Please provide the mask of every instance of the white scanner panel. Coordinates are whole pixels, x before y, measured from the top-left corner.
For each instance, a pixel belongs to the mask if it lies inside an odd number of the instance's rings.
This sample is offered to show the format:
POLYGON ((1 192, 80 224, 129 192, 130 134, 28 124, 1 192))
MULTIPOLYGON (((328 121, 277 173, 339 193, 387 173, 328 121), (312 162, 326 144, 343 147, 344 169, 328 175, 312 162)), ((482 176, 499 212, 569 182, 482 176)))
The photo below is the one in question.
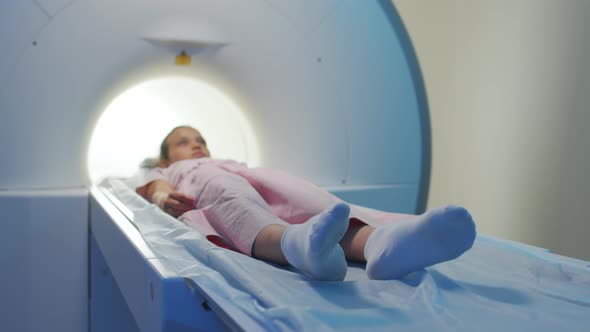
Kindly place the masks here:
POLYGON ((5 32, 0 39, 9 50, 0 63, 5 74, 0 79, 0 107, 2 111, 0 151, 3 156, 3 170, 0 174, 0 189, 39 189, 80 187, 90 185, 86 161, 91 133, 101 114, 112 99, 124 90, 146 80, 175 75, 191 77, 207 82, 221 90, 240 105, 258 138, 261 165, 280 168, 324 186, 403 187, 419 194, 415 202, 423 205, 428 182, 430 150, 428 118, 424 93, 415 58, 395 10, 389 1, 245 1, 231 0, 207 1, 123 1, 33 1, 2 3, 0 12, 9 19, 24 11, 28 19, 3 21, 3 31, 18 31, 15 35, 5 32), (183 48, 192 58, 192 65, 184 67, 174 65, 174 58, 183 48))

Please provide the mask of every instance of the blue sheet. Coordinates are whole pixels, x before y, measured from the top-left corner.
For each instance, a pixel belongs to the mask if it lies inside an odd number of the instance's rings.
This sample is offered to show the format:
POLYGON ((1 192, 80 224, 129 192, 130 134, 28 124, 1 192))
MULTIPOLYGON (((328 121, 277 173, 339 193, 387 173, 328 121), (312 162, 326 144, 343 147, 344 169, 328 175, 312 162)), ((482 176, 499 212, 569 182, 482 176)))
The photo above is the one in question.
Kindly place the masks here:
POLYGON ((478 236, 473 249, 456 260, 436 265, 408 276, 402 280, 382 281, 368 280, 362 265, 351 264, 345 281, 341 282, 314 281, 294 271, 214 246, 201 235, 142 199, 119 180, 109 180, 105 184, 134 213, 133 222, 156 255, 166 258, 167 267, 180 275, 191 279, 204 291, 222 300, 224 311, 230 315, 248 317, 248 329, 280 330, 351 331, 367 330, 376 331, 408 330, 429 331, 587 331, 590 324, 590 263, 553 254, 543 249, 486 236, 478 236))

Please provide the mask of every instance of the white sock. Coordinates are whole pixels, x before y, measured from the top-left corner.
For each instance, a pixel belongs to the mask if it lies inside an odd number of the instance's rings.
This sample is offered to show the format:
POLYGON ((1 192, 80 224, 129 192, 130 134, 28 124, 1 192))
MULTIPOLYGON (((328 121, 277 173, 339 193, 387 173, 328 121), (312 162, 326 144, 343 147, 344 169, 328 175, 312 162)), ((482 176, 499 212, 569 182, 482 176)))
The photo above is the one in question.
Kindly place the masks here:
POLYGON ((348 205, 339 203, 327 211, 313 217, 305 223, 288 226, 281 240, 281 248, 284 256, 291 265, 317 280, 343 280, 347 271, 347 264, 343 250, 339 243, 347 230, 350 210, 348 205))
POLYGON ((438 263, 456 258, 472 247, 476 234, 475 223, 466 209, 455 206, 449 206, 431 210, 424 214, 407 220, 377 227, 367 240, 364 252, 367 263, 366 271, 370 279, 399 279, 410 273, 438 263))

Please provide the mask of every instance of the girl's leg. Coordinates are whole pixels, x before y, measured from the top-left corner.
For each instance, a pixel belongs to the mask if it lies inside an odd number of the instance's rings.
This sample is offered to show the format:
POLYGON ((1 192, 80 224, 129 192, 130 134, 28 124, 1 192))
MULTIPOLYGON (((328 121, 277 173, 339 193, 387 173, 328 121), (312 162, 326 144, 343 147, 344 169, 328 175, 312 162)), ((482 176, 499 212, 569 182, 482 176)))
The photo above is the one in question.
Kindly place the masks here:
POLYGON ((271 225, 265 228, 259 233, 254 242, 252 254, 255 257, 281 263, 288 263, 315 279, 322 280, 343 280, 347 271, 347 265, 344 253, 339 243, 348 227, 349 207, 344 204, 338 204, 331 209, 315 216, 305 223, 286 226, 280 225, 271 225))
MULTIPOLYGON (((434 209, 422 215, 413 217, 397 222, 383 225, 376 228, 365 224, 353 218, 350 225, 345 231, 344 237, 340 235, 344 229, 341 224, 340 233, 331 229, 333 236, 329 246, 336 254, 341 247, 344 252, 346 259, 353 261, 367 261, 367 273, 370 279, 397 279, 426 267, 456 258, 472 247, 476 235, 475 225, 470 215, 464 208, 452 206, 434 209), (340 239, 340 246, 333 245, 340 239)), ((277 261, 285 258, 282 254, 280 240, 287 227, 276 225, 276 227, 269 226, 261 232, 255 243, 254 252, 257 253, 257 244, 260 239, 260 246, 266 246, 259 252, 275 256, 260 256, 259 258, 277 261)), ((332 276, 339 275, 333 273, 334 269, 343 269, 340 277, 333 279, 315 276, 317 279, 332 280, 342 280, 346 272, 346 266, 341 264, 341 260, 331 259, 337 262, 332 265, 326 265, 330 260, 325 257, 307 264, 321 264, 325 268, 321 272, 332 276)), ((313 218, 305 224, 289 226, 318 230, 313 225, 322 218, 313 218)), ((297 251, 301 257, 313 258, 318 256, 307 250, 297 251)), ((310 248, 309 241, 300 248, 310 248)), ((309 239, 309 236, 302 236, 297 239, 309 239)))
MULTIPOLYGON (((310 218, 343 201, 339 198, 325 190, 303 179, 291 175, 280 170, 268 168, 248 168, 243 165, 232 162, 220 165, 223 169, 245 178, 267 203, 275 215, 291 224, 305 223, 310 218)), ((350 219, 358 219, 371 226, 376 227, 380 225, 406 219, 412 215, 385 212, 348 203, 350 207, 350 219)))
POLYGON ((362 262, 366 261, 364 254, 364 251, 367 240, 374 230, 374 227, 365 224, 357 219, 351 219, 349 227, 341 241, 340 244, 344 251, 347 260, 352 261, 362 262))
POLYGON ((343 280, 347 269, 347 265, 342 249, 338 244, 348 226, 349 209, 347 205, 340 204, 314 216, 304 224, 289 225, 274 215, 267 204, 244 178, 214 167, 202 166, 195 178, 196 182, 203 181, 202 190, 198 194, 197 208, 202 210, 207 219, 219 235, 230 242, 242 253, 281 264, 289 263, 298 269, 316 279, 325 280, 343 280))
MULTIPOLYGON (((367 262, 367 273, 370 279, 396 279, 401 278, 410 273, 438 263, 457 258, 472 247, 476 235, 475 224, 467 210, 461 207, 448 206, 431 210, 424 214, 374 228, 370 226, 361 226, 355 231, 350 232, 350 242, 343 246, 347 256, 357 260, 360 256, 362 251, 362 256, 367 262)), ((349 239, 346 234, 344 240, 349 239)))
POLYGON ((197 209, 200 210, 216 233, 222 238, 227 241, 240 252, 252 256, 254 241, 263 229, 271 226, 276 227, 281 226, 287 228, 288 224, 273 214, 260 196, 241 178, 226 172, 219 173, 215 170, 202 170, 201 174, 208 173, 218 173, 214 177, 210 177, 198 196, 197 209))
POLYGON ((281 245, 281 240, 287 227, 283 225, 274 224, 276 225, 270 225, 262 229, 256 237, 252 247, 252 256, 256 258, 273 262, 284 265, 289 264, 282 252, 281 245))
MULTIPOLYGON (((469 213, 464 208, 450 207, 434 210, 419 216, 384 212, 350 204, 350 220, 359 219, 367 225, 352 224, 340 242, 347 258, 352 260, 367 261, 367 271, 371 279, 395 279, 428 266, 458 257, 472 246, 475 236, 475 225, 469 213)), ((343 201, 326 191, 304 180, 293 177, 281 171, 270 169, 237 167, 231 171, 245 178, 271 206, 273 213, 290 223, 302 223, 312 216, 331 206, 343 201)))
POLYGON ((246 179, 270 207, 273 213, 290 224, 297 224, 304 223, 312 217, 327 210, 342 201, 335 196, 328 192, 303 179, 292 176, 280 170, 268 168, 248 168, 242 165, 237 165, 229 162, 227 165, 220 165, 225 169, 246 179))

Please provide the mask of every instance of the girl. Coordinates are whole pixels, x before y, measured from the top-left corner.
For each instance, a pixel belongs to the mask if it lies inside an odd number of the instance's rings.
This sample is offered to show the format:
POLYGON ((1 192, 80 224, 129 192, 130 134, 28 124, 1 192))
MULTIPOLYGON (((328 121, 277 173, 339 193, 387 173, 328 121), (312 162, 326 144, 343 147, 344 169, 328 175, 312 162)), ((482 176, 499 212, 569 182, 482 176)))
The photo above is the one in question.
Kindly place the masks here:
POLYGON ((143 197, 205 235, 214 243, 237 250, 247 255, 281 264, 289 264, 313 278, 320 280, 343 280, 347 270, 347 260, 366 262, 367 276, 372 279, 397 279, 422 268, 458 257, 472 247, 476 234, 474 221, 465 208, 449 206, 431 210, 419 216, 388 213, 345 203, 333 195, 310 183, 277 170, 266 168, 249 168, 235 161, 211 159, 205 140, 195 128, 183 126, 173 129, 164 139, 161 146, 159 167, 152 170, 143 183, 135 190, 143 197))

